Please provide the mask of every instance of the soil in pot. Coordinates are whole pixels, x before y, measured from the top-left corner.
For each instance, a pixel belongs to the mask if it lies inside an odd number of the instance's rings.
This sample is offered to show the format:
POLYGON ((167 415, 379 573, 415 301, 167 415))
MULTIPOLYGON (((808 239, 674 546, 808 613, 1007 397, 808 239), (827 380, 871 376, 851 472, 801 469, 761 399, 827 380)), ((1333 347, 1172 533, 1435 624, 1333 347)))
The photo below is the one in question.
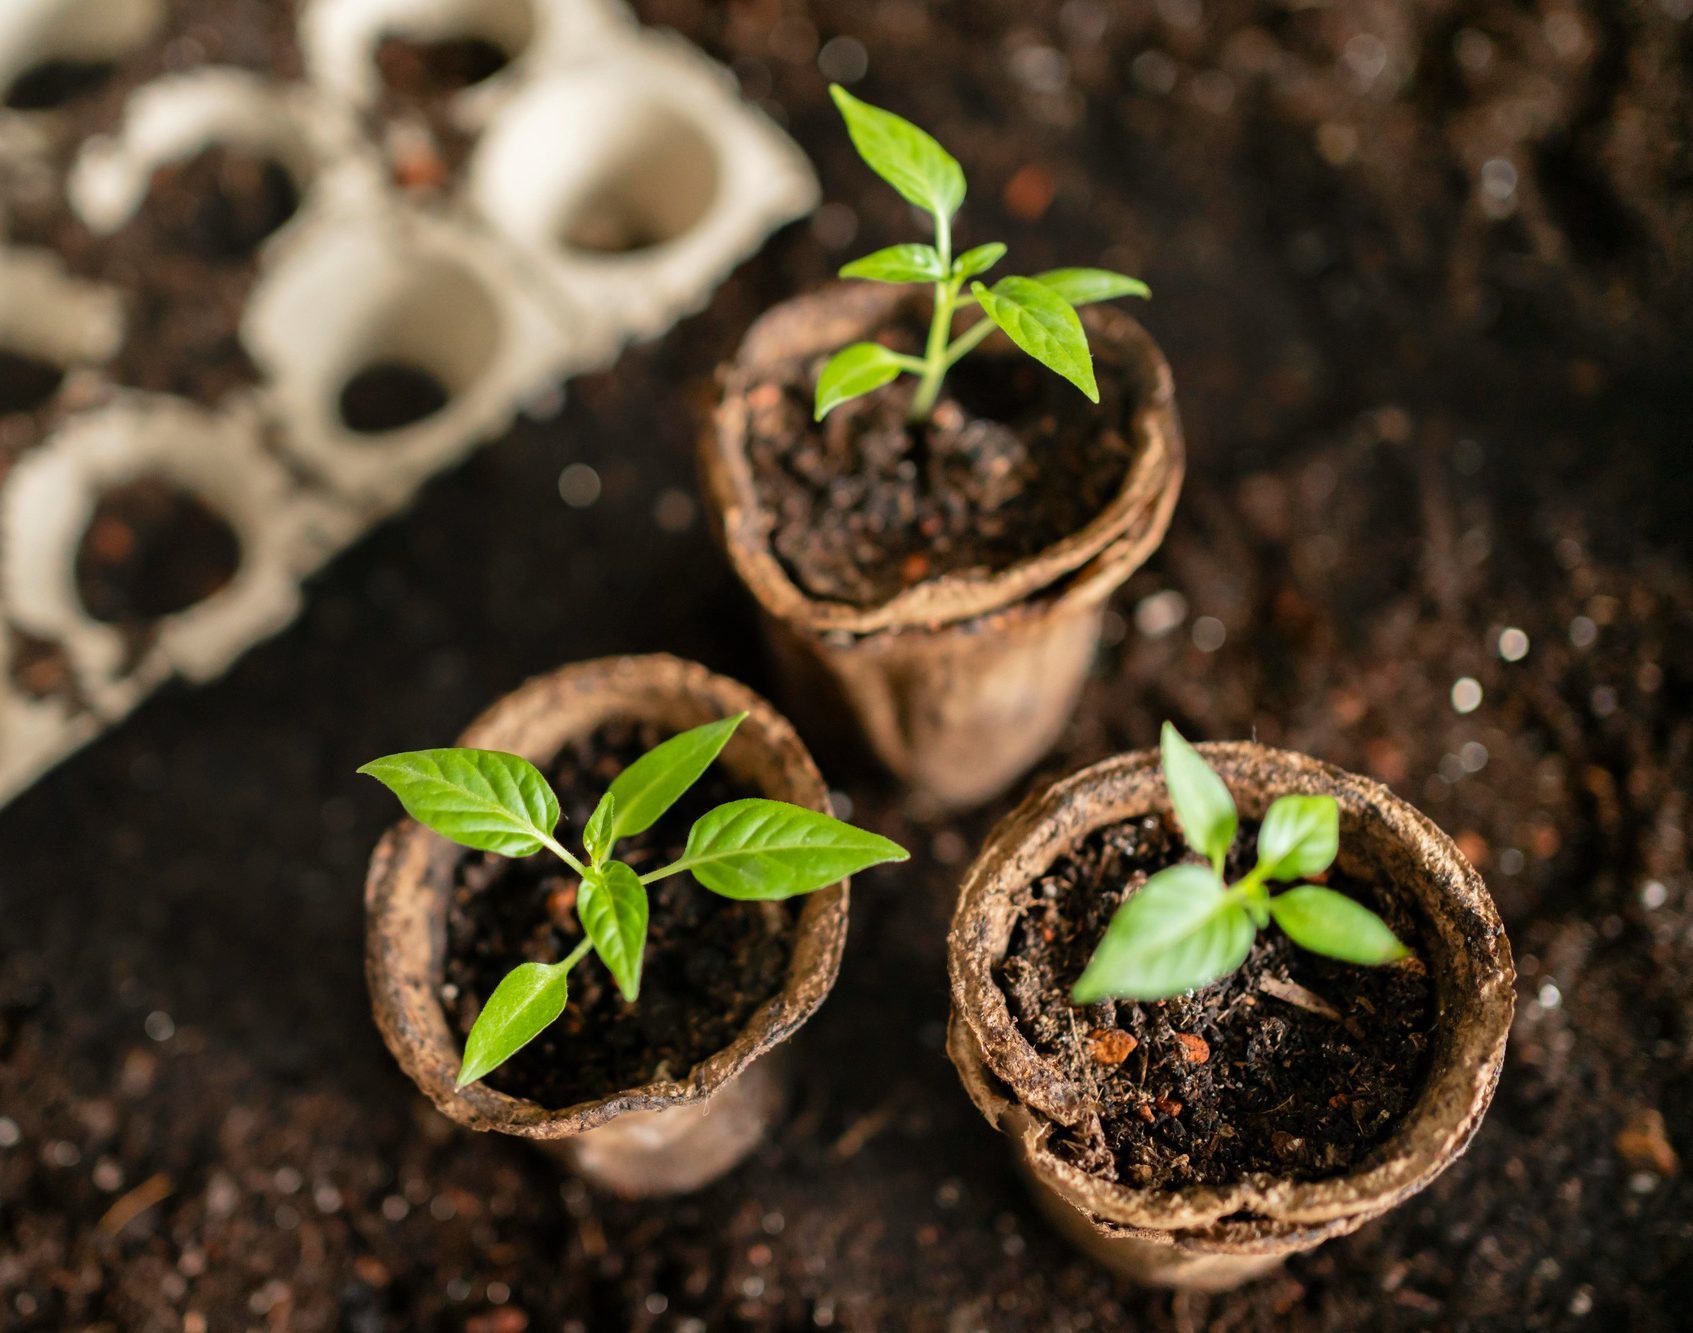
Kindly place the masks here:
MULTIPOLYGON (((875 605, 922 581, 971 569, 1003 570, 1086 526, 1123 487, 1135 449, 1117 428, 1133 409, 1112 377, 1101 377, 1099 406, 1022 353, 979 350, 951 370, 930 421, 914 428, 906 419, 917 382, 910 376, 835 409, 822 423, 813 423, 813 367, 796 363, 750 389, 748 453, 761 502, 774 515, 773 550, 795 582, 814 598, 875 605)), ((877 339, 902 352, 920 354, 926 330, 908 308, 877 339)))
POLYGON ((46 405, 63 381, 64 371, 61 367, 32 356, 0 348, 0 415, 33 412, 46 405))
POLYGON ((418 102, 449 96, 491 78, 510 63, 511 55, 499 45, 482 37, 462 37, 423 42, 390 35, 379 42, 373 59, 387 89, 400 97, 418 102))
POLYGON ((162 249, 229 263, 250 258, 265 240, 292 217, 300 204, 300 191, 291 173, 276 159, 215 144, 183 162, 162 166, 155 171, 147 198, 128 226, 138 233, 135 244, 147 253, 162 249))
MULTIPOLYGON (((492 1088, 554 1108, 566 1107, 663 1078, 683 1079, 694 1066, 730 1044, 764 1002, 781 990, 792 952, 797 903, 739 903, 710 893, 683 874, 650 885, 649 935, 638 1003, 626 1005, 604 967, 591 958, 572 971, 568 1006, 560 1021, 485 1080, 492 1088)), ((442 1001, 452 1028, 467 1036, 486 996, 518 961, 556 962, 582 939, 575 911, 576 876, 548 853, 518 860, 471 853, 460 863, 449 909, 442 1001)), ((560 799, 565 829, 581 829, 612 778, 667 735, 653 724, 614 721, 566 748, 548 774, 560 799)), ((651 830, 618 843, 618 856, 643 873, 680 857, 692 822, 717 804, 759 794, 735 782, 716 764, 651 830)))
POLYGON ((215 594, 232 580, 240 563, 240 540, 228 523, 201 500, 162 477, 150 476, 109 488, 98 501, 77 553, 75 572, 79 595, 91 618, 110 624, 141 625, 192 606, 215 594))
MULTIPOLYGON (((1352 967, 1297 948, 1274 926, 1260 931, 1243 967, 1192 995, 1159 1002, 1107 1002, 1076 1009, 1067 996, 1119 904, 1153 872, 1182 861, 1198 861, 1163 816, 1153 815, 1097 829, 1036 882, 998 973, 1014 1018, 1027 1039, 1068 1078, 1096 1090, 1094 1109, 1075 1126, 1059 1129, 1053 1146, 1077 1165, 1106 1179, 1157 1190, 1234 1183, 1250 1172, 1307 1180, 1341 1175, 1390 1135, 1414 1102, 1425 1073, 1435 1010, 1430 978, 1415 959, 1384 968, 1352 967)), ((1403 941, 1418 949, 1419 927, 1409 911, 1374 885, 1335 868, 1325 883, 1381 913, 1403 941)), ((1227 865, 1231 882, 1255 863, 1257 825, 1244 822, 1227 865)))

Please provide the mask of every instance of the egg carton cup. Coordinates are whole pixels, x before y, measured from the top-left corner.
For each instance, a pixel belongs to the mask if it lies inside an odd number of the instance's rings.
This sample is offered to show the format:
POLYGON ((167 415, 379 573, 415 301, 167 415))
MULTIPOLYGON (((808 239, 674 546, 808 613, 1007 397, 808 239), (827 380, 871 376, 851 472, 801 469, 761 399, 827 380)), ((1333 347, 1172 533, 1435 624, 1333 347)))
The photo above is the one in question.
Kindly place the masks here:
POLYGON ((302 489, 288 469, 263 449, 256 418, 248 411, 209 411, 168 396, 121 392, 100 407, 71 416, 12 468, 0 493, 0 612, 21 630, 61 645, 70 661, 79 691, 102 723, 119 719, 171 673, 199 683, 219 675, 249 645, 281 629, 298 614, 300 579, 321 561, 323 530, 348 527, 325 498, 302 489), (236 571, 225 587, 193 605, 151 623, 151 641, 137 664, 126 661, 131 651, 123 628, 92 619, 78 594, 77 556, 98 502, 108 489, 147 477, 158 477, 194 495, 233 529, 241 547, 236 571))
POLYGON ((120 230, 143 205, 159 168, 184 161, 213 146, 227 146, 276 163, 289 175, 301 200, 295 215, 277 232, 278 236, 316 211, 340 212, 377 201, 384 191, 375 157, 348 116, 307 86, 282 84, 248 70, 207 66, 184 74, 164 76, 134 91, 126 105, 121 125, 113 134, 92 137, 81 147, 67 182, 68 203, 94 232, 106 235, 120 230))
POLYGON ((535 299, 522 275, 498 247, 452 218, 396 206, 337 217, 321 214, 279 246, 247 305, 240 337, 265 378, 260 399, 289 453, 373 520, 405 504, 422 481, 509 427, 523 404, 553 391, 558 381, 597 354, 580 340, 586 319, 560 319, 554 306, 535 299), (356 429, 345 420, 340 403, 347 387, 362 371, 398 364, 427 373, 445 390, 445 405, 417 422, 375 433, 356 429))
POLYGON ((460 38, 481 38, 509 54, 510 62, 488 79, 452 94, 447 115, 456 128, 472 132, 485 126, 514 88, 535 72, 558 69, 591 57, 604 40, 631 27, 634 21, 623 5, 611 0, 309 0, 298 23, 300 44, 308 75, 323 91, 364 112, 377 106, 383 91, 375 55, 384 38, 397 37, 424 43, 460 38))
POLYGON ((68 371, 104 364, 118 349, 124 334, 122 301, 110 287, 71 276, 51 250, 0 245, 0 348, 35 358, 68 371))
POLYGON ((44 65, 59 62, 89 64, 118 61, 147 41, 161 28, 167 15, 166 0, 5 0, 0 6, 0 121, 35 121, 51 113, 13 109, 4 105, 20 79, 44 65))
POLYGON ((717 286, 777 228, 810 211, 819 200, 817 181, 801 151, 765 115, 740 100, 733 76, 672 33, 636 30, 602 41, 590 59, 532 77, 507 102, 470 157, 463 191, 469 208, 522 257, 558 302, 595 313, 601 338, 613 347, 659 335, 680 318, 703 307, 717 286))

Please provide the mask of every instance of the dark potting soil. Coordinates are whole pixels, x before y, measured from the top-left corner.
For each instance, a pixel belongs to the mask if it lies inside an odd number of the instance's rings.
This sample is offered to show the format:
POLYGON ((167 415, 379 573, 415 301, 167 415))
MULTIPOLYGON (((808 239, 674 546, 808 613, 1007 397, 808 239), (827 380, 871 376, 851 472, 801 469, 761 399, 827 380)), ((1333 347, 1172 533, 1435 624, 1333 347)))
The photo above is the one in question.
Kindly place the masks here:
MULTIPOLYGON (((863 605, 879 603, 922 581, 970 570, 1002 570, 1086 526, 1120 489, 1133 459, 1133 444, 1115 429, 1127 410, 1118 384, 1101 379, 1097 408, 1067 382, 1021 354, 977 351, 953 368, 929 422, 915 428, 906 421, 917 380, 909 376, 837 408, 820 424, 811 419, 817 364, 794 368, 751 389, 748 450, 760 499, 773 518, 772 547, 792 578, 814 597, 863 605)), ((906 319, 879 339, 905 353, 920 353, 926 330, 906 319)))
POLYGON ((343 424, 354 433, 373 435, 401 429, 427 419, 447 405, 450 395, 434 373, 404 362, 380 362, 360 370, 346 382, 339 397, 339 411, 343 424))
POLYGON ((28 355, 0 348, 0 415, 33 412, 46 404, 63 381, 65 371, 61 367, 28 355))
POLYGON ((41 62, 25 70, 11 82, 4 99, 5 107, 17 111, 45 111, 59 108, 97 92, 112 78, 116 71, 116 65, 103 61, 75 61, 55 59, 41 62))
POLYGON ((290 171, 276 160, 215 144, 183 162, 163 166, 154 171, 149 194, 128 227, 138 233, 136 244, 149 250, 170 250, 221 262, 245 261, 255 253, 265 240, 293 216, 300 202, 299 189, 290 171))
MULTIPOLYGON (((736 902, 709 892, 684 873, 649 885, 649 927, 640 995, 635 1005, 625 1003, 604 966, 593 955, 572 969, 568 1007, 559 1021, 485 1080, 491 1087, 559 1109, 662 1078, 683 1079, 694 1066, 731 1043, 754 1014, 783 984, 792 950, 796 904, 736 902)), ((510 970, 522 961, 558 962, 583 938, 575 910, 577 878, 549 852, 518 860, 475 853, 461 863, 449 911, 447 953, 442 999, 454 1030, 467 1035, 486 997, 510 970)), ((562 807, 568 846, 618 772, 668 735, 650 723, 613 722, 566 748, 549 772, 562 807)), ((716 764, 651 830, 618 843, 617 856, 642 873, 679 858, 694 820, 719 804, 759 794, 735 782, 716 764)))
POLYGON ((215 594, 232 580, 240 563, 241 542, 229 523, 198 497, 160 477, 145 477, 110 489, 101 495, 77 553, 75 571, 79 595, 91 618, 110 624, 139 625, 185 609, 215 594))
MULTIPOLYGON (((1068 1078, 1097 1089, 1097 1101, 1078 1125, 1059 1129, 1053 1144, 1077 1165, 1104 1178, 1156 1189, 1234 1182, 1253 1172, 1310 1180, 1341 1174, 1393 1132, 1420 1088, 1434 1016, 1431 984, 1416 958, 1385 967, 1352 967, 1298 948, 1274 926, 1259 931, 1248 959, 1236 972, 1190 995, 1159 1002, 1107 1001, 1079 1008, 1067 998, 1117 908, 1157 870, 1196 858, 1163 816, 1154 815, 1098 829, 1035 882, 999 973, 1014 1018, 1029 1041, 1068 1078)), ((1410 911, 1374 886, 1335 872, 1324 882, 1377 911, 1414 950, 1418 936, 1410 911)), ((1255 862, 1257 826, 1243 823, 1226 867, 1232 883, 1255 862)))
POLYGON ((510 63, 511 55, 498 44, 481 37, 462 37, 425 42, 389 35, 378 44, 373 59, 386 87, 399 96, 419 101, 448 96, 490 78, 510 63))

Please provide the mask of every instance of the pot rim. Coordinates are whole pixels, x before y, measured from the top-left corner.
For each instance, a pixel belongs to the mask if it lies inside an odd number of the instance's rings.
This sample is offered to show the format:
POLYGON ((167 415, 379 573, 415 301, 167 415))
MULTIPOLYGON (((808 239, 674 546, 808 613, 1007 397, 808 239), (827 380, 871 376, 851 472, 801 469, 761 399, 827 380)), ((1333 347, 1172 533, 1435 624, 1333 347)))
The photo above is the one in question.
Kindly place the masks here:
POLYGON ((1333 794, 1342 809, 1341 857, 1366 864, 1392 892, 1409 894, 1423 926, 1423 953, 1435 984, 1436 1024, 1424 1085, 1394 1133, 1344 1175, 1307 1182, 1255 1172, 1230 1185, 1153 1191, 1103 1179, 1065 1161, 1049 1146, 1054 1129, 1081 1117, 1087 1090, 1062 1078, 1021 1034, 994 975, 1018 916, 1015 896, 1062 854, 1099 826, 1170 809, 1155 749, 1119 755, 1035 791, 996 827, 965 878, 947 940, 954 1015, 948 1049, 970 1095, 989 1121, 1012 1136, 1030 1171, 1098 1223, 1180 1233, 1257 1218, 1302 1227, 1344 1219, 1367 1220, 1424 1187, 1464 1151, 1485 1113, 1498 1078, 1514 1006, 1514 970, 1502 923, 1478 873, 1443 832, 1380 784, 1301 754, 1247 742, 1211 742, 1197 748, 1228 782, 1245 816, 1259 819, 1272 798, 1289 792, 1333 794))
MULTIPOLYGON (((793 950, 783 988, 760 1005, 736 1039, 679 1078, 659 1079, 567 1107, 549 1108, 478 1083, 454 1089, 461 1045, 449 1026, 438 996, 445 960, 445 907, 454 868, 469 852, 407 818, 385 832, 373 855, 366 883, 366 975, 376 1022, 400 1067, 443 1113, 464 1126, 539 1139, 562 1139, 589 1131, 628 1113, 659 1110, 708 1099, 761 1055, 791 1035, 814 1013, 835 982, 845 941, 849 895, 848 879, 806 896, 795 921, 793 950)), ((457 744, 507 750, 545 766, 567 742, 616 717, 649 720, 681 729, 745 710, 748 714, 719 759, 729 770, 773 798, 830 812, 827 786, 795 730, 769 703, 743 685, 687 660, 658 654, 594 659, 538 675, 491 705, 466 729, 457 744)))
MULTIPOLYGON (((858 634, 955 623, 1002 611, 1105 558, 1120 579, 1142 564, 1164 537, 1183 479, 1185 457, 1170 368, 1159 346, 1139 323, 1121 310, 1097 304, 1080 309, 1099 372, 1140 379, 1125 427, 1137 444, 1127 476, 1113 500, 1081 529, 997 572, 961 571, 926 580, 870 606, 812 597, 791 577, 771 547, 772 521, 759 500, 747 448, 749 390, 776 366, 832 351, 888 320, 903 305, 928 299, 921 294, 877 284, 840 282, 796 296, 771 308, 752 325, 734 356, 720 371, 724 391, 709 428, 701 434, 699 452, 704 494, 715 510, 722 540, 734 569, 768 613, 805 631, 858 634)), ((1009 346, 1003 334, 995 333, 988 343, 1009 346)))

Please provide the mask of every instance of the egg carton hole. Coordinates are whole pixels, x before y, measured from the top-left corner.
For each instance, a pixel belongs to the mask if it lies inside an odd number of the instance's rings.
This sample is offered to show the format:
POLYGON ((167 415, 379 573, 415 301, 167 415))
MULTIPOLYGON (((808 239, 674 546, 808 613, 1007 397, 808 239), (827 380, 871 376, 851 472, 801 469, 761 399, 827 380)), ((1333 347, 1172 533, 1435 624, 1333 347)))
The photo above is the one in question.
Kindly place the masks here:
POLYGON ((97 94, 116 75, 122 58, 148 40, 162 25, 165 15, 163 0, 7 0, 0 18, 0 107, 19 113, 44 113, 60 110, 97 94))

